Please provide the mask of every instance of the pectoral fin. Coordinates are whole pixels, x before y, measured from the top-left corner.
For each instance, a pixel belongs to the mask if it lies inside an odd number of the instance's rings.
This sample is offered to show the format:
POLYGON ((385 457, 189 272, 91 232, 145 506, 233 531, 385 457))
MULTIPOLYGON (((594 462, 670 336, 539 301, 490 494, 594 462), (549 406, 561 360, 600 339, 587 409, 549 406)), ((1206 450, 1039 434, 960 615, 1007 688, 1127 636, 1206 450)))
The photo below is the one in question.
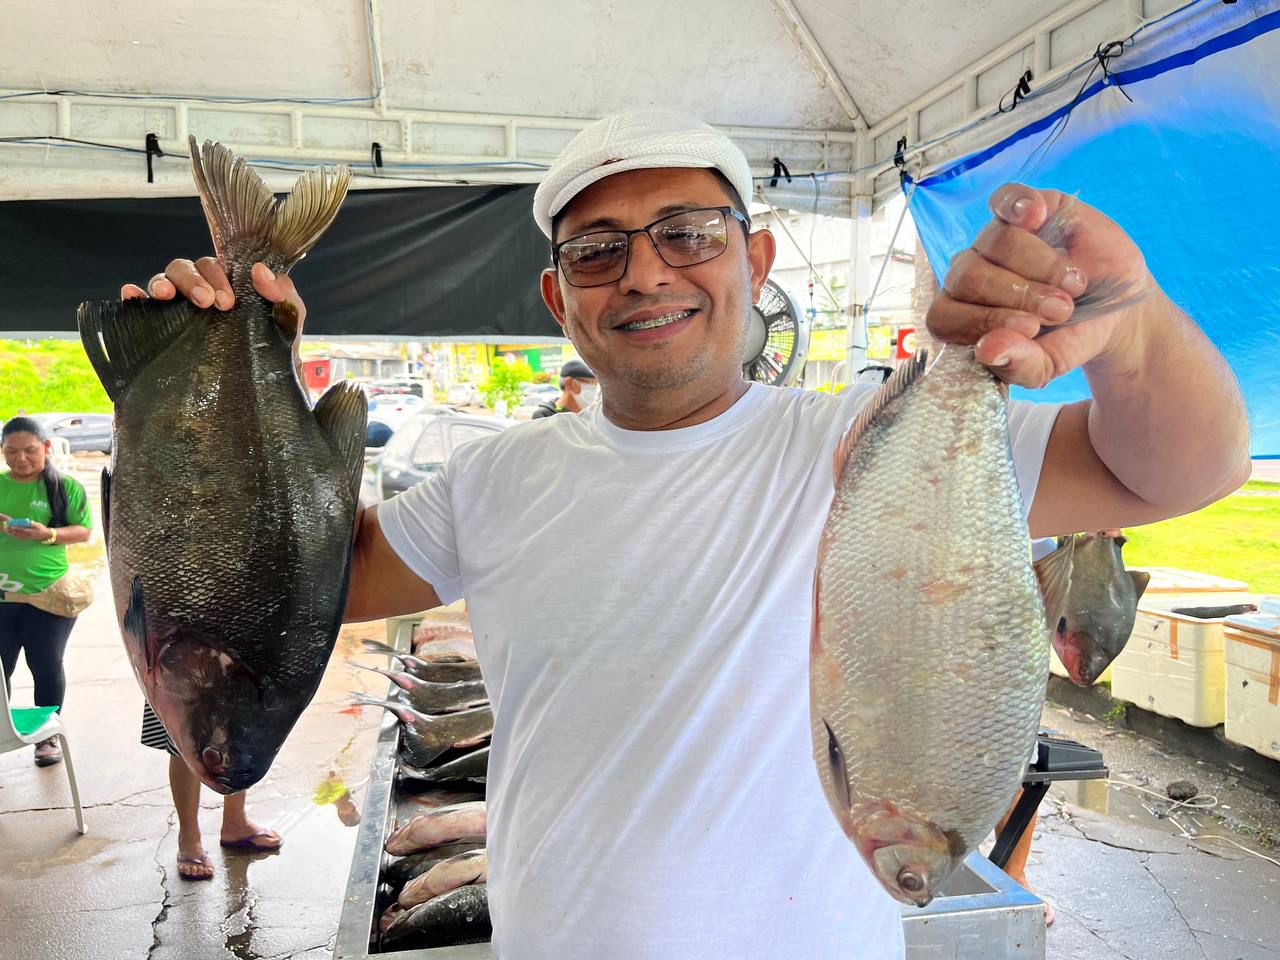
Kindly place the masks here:
POLYGON ((118 402, 139 372, 171 346, 201 311, 183 297, 169 302, 146 299, 88 302, 80 304, 77 317, 82 344, 96 373, 112 402, 118 402))
POLYGON ((358 499, 363 469, 363 460, 368 404, 362 391, 352 383, 344 381, 329 389, 315 406, 314 414, 319 425, 330 439, 351 482, 354 494, 358 499))
POLYGON ((1047 628, 1051 631, 1055 631, 1066 609, 1073 565, 1074 539, 1068 539, 1052 553, 1034 562, 1033 567, 1039 582, 1045 610, 1047 628))
POLYGON ((1148 585, 1151 578, 1151 574, 1145 571, 1127 570, 1126 572, 1130 578, 1135 588, 1135 600, 1140 599, 1148 585))
POLYGON ((830 767, 831 781, 842 810, 847 813, 852 807, 848 778, 847 766, 844 754, 837 737, 829 723, 823 717, 822 721, 828 736, 828 760, 830 767))

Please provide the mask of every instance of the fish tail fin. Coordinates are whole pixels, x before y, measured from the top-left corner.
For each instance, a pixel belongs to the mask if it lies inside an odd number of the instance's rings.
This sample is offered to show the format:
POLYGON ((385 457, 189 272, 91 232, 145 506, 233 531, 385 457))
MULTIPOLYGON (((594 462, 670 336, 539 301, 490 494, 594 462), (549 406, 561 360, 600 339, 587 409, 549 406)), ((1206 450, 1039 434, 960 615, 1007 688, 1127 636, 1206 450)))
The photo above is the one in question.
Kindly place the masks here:
POLYGON ((929 351, 923 348, 911 358, 900 365, 865 406, 840 441, 836 449, 833 463, 835 484, 838 486, 853 449, 872 423, 891 402, 904 394, 921 376, 928 365, 929 351))
POLYGON ((380 641, 365 639, 362 643, 365 653, 378 654, 390 656, 399 659, 403 659, 403 654, 390 645, 380 641))
POLYGON ((217 255, 227 269, 237 263, 246 267, 260 259, 276 273, 286 273, 310 249, 332 222, 348 190, 351 174, 349 167, 315 167, 300 177, 285 200, 278 204, 272 192, 243 157, 237 157, 222 144, 207 141, 199 147, 194 136, 188 138, 193 176, 209 225, 217 255))
POLYGON ((354 667, 377 673, 384 676, 389 676, 393 672, 383 668, 365 665, 353 660, 347 659, 347 664, 354 667))

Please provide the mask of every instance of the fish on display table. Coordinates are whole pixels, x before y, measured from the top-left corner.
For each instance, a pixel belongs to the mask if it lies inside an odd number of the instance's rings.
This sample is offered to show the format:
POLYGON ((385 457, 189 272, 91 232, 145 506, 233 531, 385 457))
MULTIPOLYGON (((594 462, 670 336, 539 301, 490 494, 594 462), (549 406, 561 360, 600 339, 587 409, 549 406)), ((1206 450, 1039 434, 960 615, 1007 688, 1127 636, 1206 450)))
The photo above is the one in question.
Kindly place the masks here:
POLYGON ((398 914, 382 934, 381 945, 385 949, 427 948, 488 941, 492 934, 487 898, 487 884, 472 884, 455 889, 398 914))
POLYGON ((481 672, 478 662, 474 660, 425 660, 409 654, 405 654, 382 642, 371 640, 363 640, 364 652, 389 656, 399 661, 405 670, 420 679, 432 682, 445 683, 481 679, 481 672))
POLYGON ((347 661, 353 666, 381 674, 391 680, 402 691, 401 695, 411 707, 421 713, 435 713, 448 712, 471 708, 488 703, 488 696, 482 680, 468 680, 449 683, 438 683, 422 680, 407 671, 397 671, 367 666, 351 661, 347 661))
POLYGON ((397 829, 387 839, 384 851, 398 857, 426 850, 447 843, 485 838, 487 830, 486 805, 484 801, 475 801, 443 807, 421 814, 397 829))
POLYGON ((408 909, 458 887, 487 881, 487 852, 483 849, 478 849, 439 861, 426 871, 408 882, 400 892, 397 899, 401 906, 408 909))
POLYGON ((112 465, 102 476, 103 524, 116 611, 130 663, 144 694, 190 768, 211 788, 225 794, 243 790, 262 778, 319 684, 340 627, 348 586, 352 537, 361 481, 367 403, 357 386, 340 382, 311 408, 294 368, 300 318, 291 303, 270 304, 251 285, 251 265, 262 260, 276 275, 287 274, 335 218, 349 184, 350 170, 311 170, 280 203, 251 168, 220 145, 190 139, 191 166, 217 254, 237 299, 231 311, 198 307, 184 298, 83 303, 77 317, 85 351, 114 406, 112 465))

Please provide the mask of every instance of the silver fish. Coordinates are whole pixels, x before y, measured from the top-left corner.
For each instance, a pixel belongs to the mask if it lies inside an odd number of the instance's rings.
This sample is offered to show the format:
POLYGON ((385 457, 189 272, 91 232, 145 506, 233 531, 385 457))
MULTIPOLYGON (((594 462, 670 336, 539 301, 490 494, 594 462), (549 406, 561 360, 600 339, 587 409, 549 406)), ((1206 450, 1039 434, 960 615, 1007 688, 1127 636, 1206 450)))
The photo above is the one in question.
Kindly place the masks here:
POLYGON ((814 755, 823 789, 841 826, 886 890, 901 902, 927 905, 959 862, 990 832, 1017 789, 1036 736, 1048 671, 1048 617, 1056 624, 1069 573, 1069 552, 1045 566, 1049 612, 1032 566, 1027 527, 1009 445, 1006 388, 975 360, 972 348, 947 346, 926 376, 923 354, 900 367, 856 420, 837 450, 835 495, 820 543, 815 590, 810 687, 814 755))

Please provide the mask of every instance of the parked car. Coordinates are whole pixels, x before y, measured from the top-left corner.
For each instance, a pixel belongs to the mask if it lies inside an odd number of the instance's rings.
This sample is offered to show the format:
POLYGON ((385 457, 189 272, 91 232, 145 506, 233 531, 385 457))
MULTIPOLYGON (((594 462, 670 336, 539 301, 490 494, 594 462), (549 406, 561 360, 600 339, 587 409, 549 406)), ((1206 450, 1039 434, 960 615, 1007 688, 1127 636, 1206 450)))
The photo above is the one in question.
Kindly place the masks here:
POLYGON ((389 499, 428 477, 440 469, 458 446, 469 440, 492 436, 513 425, 514 420, 465 414, 446 408, 435 407, 412 415, 393 435, 377 464, 375 487, 382 499, 389 499))
POLYGON ((61 437, 68 442, 71 452, 91 451, 111 453, 113 418, 111 414, 101 413, 80 414, 74 413, 45 413, 30 415, 43 426, 50 437, 61 437))
POLYGON ((522 385, 523 398, 512 413, 513 417, 519 420, 528 420, 532 418, 534 412, 540 405, 549 400, 554 403, 559 397, 561 392, 559 388, 551 384, 541 384, 527 383, 522 385))
POLYGON ((446 402, 451 405, 458 406, 479 405, 481 400, 477 386, 473 383, 456 383, 448 388, 446 402))
POLYGON ((424 408, 425 402, 422 398, 412 394, 379 394, 370 398, 367 418, 366 447, 377 447, 384 446, 395 432, 416 412, 424 408))

